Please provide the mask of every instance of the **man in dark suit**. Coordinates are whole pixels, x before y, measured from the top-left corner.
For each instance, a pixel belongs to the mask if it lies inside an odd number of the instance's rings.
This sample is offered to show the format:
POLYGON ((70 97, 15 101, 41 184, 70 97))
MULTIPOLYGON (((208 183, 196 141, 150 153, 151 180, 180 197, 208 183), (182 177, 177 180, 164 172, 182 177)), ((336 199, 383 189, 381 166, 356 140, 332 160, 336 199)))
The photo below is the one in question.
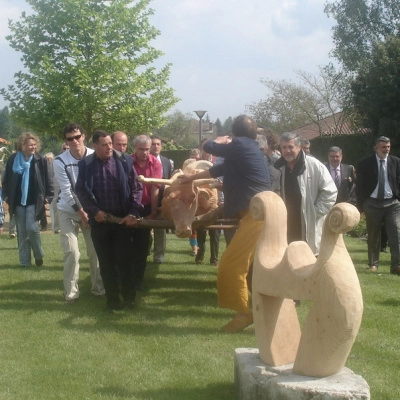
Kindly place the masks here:
MULTIPOLYGON (((173 169, 172 161, 165 157, 160 154, 162 149, 162 143, 161 138, 155 135, 151 135, 151 144, 150 153, 160 161, 162 165, 162 178, 167 179, 171 178, 172 173, 173 169)), ((163 263, 165 254, 166 242, 166 229, 154 229, 154 243, 153 262, 158 263, 163 263)), ((164 186, 161 186, 159 190, 159 202, 158 206, 160 207, 163 196, 164 190, 164 186)))
POLYGON ((400 163, 400 158, 389 155, 390 149, 390 139, 386 137, 382 136, 376 139, 374 147, 375 154, 360 161, 357 168, 357 182, 356 186, 357 204, 360 211, 365 213, 367 226, 368 240, 368 255, 369 269, 374 272, 378 269, 380 250, 382 224, 384 224, 388 237, 391 255, 391 264, 390 273, 400 275, 400 163))
POLYGON ((353 165, 342 164, 342 149, 336 146, 332 146, 328 151, 328 155, 329 163, 325 164, 327 167, 338 190, 338 194, 337 196, 336 203, 345 202, 350 202, 350 197, 351 191, 355 182, 355 174, 353 165))

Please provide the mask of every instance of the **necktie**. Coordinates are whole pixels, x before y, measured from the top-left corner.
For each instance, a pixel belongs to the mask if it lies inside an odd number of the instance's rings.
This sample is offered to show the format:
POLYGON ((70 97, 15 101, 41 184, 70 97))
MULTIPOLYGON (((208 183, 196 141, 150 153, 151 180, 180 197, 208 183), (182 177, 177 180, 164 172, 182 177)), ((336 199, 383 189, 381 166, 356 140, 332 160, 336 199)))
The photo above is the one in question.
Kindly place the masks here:
POLYGON ((384 160, 380 160, 379 176, 378 181, 378 188, 377 199, 381 201, 385 200, 384 199, 384 189, 385 185, 384 166, 384 160))
POLYGON ((340 177, 338 171, 338 169, 335 169, 335 177, 334 181, 337 188, 339 188, 340 184, 340 177))

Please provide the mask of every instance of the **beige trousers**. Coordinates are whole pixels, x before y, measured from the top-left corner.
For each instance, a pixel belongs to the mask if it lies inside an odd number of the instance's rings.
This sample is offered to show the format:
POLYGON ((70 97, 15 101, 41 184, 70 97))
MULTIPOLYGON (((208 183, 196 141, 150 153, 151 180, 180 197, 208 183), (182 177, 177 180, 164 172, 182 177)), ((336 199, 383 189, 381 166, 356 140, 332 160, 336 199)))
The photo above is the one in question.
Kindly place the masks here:
POLYGON ((86 245, 86 251, 89 261, 89 268, 91 284, 91 292, 95 295, 104 295, 105 291, 100 273, 97 256, 92 242, 90 229, 83 228, 77 213, 58 210, 60 229, 60 242, 64 254, 63 261, 63 272, 64 294, 66 300, 79 298, 79 289, 78 285, 79 277, 79 267, 80 253, 78 245, 78 239, 79 229, 81 229, 86 245))

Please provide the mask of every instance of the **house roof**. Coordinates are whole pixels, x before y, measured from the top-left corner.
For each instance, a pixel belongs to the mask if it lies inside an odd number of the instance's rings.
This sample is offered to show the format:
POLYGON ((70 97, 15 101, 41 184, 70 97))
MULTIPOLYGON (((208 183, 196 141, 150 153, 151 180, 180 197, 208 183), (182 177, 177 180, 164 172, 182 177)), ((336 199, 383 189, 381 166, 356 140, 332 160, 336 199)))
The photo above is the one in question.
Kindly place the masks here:
POLYGON ((298 133, 302 139, 306 139, 311 140, 317 137, 323 136, 344 135, 352 135, 358 133, 366 133, 367 129, 358 129, 353 127, 351 123, 351 119, 344 117, 342 112, 339 112, 320 120, 318 123, 312 123, 302 127, 292 130, 298 133))

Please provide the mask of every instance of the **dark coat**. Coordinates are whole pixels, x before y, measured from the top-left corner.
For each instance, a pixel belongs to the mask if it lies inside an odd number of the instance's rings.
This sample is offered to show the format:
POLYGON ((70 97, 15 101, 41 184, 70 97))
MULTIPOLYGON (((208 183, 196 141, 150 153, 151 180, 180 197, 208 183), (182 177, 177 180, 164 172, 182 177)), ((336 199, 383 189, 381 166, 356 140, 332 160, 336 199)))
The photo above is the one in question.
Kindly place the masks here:
MULTIPOLYGON (((369 198, 376 187, 378 183, 378 167, 375 154, 362 160, 361 160, 357 167, 357 182, 356 186, 357 204, 358 209, 362 212, 364 202, 369 198)), ((392 191, 394 199, 400 200, 400 158, 389 155, 388 157, 387 164, 388 182, 392 191)))
MULTIPOLYGON (((34 188, 36 200, 35 202, 36 220, 40 220, 44 210, 45 200, 49 204, 52 200, 54 195, 53 180, 50 175, 51 175, 48 161, 39 153, 35 153, 32 160, 31 168, 35 168, 34 179, 34 188)), ((13 153, 10 157, 7 162, 2 185, 3 185, 3 199, 7 198, 7 202, 9 206, 10 214, 15 214, 15 210, 21 199, 16 198, 18 179, 19 181, 19 174, 13 172, 13 163, 17 153, 13 153)))
MULTIPOLYGON (((141 184, 137 179, 137 174, 133 166, 133 158, 123 153, 113 150, 113 155, 117 163, 119 182, 119 194, 121 201, 120 214, 115 216, 123 217, 129 214, 139 217, 142 207, 141 202, 143 189, 141 184)), ((95 195, 96 188, 93 187, 94 183, 93 175, 94 173, 94 164, 97 157, 96 153, 92 153, 78 162, 79 172, 75 188, 76 194, 84 209, 89 215, 89 224, 97 224, 94 218, 99 209, 98 202, 95 195)))
MULTIPOLYGON (((160 156, 162 167, 162 178, 165 179, 170 179, 172 175, 173 171, 171 160, 161 155, 160 156)), ((158 206, 160 207, 161 206, 161 202, 163 198, 165 187, 166 186, 162 185, 161 186, 159 190, 159 202, 158 206)))
MULTIPOLYGON (((356 177, 355 172, 353 166, 341 163, 340 166, 341 180, 336 201, 336 203, 345 202, 350 202, 351 193, 353 186, 356 182, 356 177)), ((325 164, 330 172, 330 163, 325 163, 325 164)))

